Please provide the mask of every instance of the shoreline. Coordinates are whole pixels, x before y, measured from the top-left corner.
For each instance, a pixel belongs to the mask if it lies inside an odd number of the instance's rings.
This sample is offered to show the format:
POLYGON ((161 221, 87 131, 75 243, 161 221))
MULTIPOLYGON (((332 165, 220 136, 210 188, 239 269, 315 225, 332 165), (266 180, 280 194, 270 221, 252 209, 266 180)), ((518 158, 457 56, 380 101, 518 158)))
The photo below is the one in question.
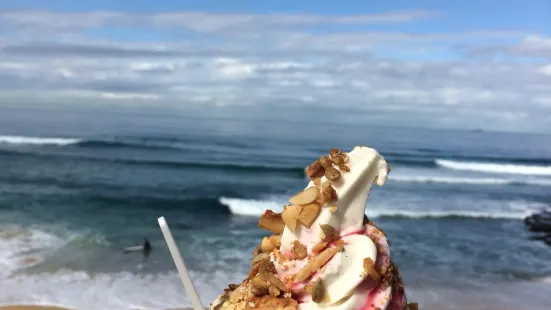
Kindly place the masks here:
POLYGON ((55 306, 30 305, 10 305, 8 306, 0 306, 0 310, 72 310, 68 308, 59 307, 55 306))
MULTIPOLYGON (((0 306, 0 310, 75 310, 77 309, 66 308, 64 307, 40 305, 9 305, 5 306, 0 306)), ((171 309, 166 309, 169 310, 194 310, 191 308, 169 308, 171 309)))
MULTIPOLYGON (((10 305, 6 306, 0 306, 0 310, 78 310, 74 309, 54 306, 30 305, 10 305)), ((488 308, 487 306, 483 306, 483 304, 481 308, 476 307, 472 309, 472 305, 463 305, 467 307, 461 310, 471 309, 482 310, 482 309, 487 310, 513 310, 516 308, 505 308, 497 306, 488 308)), ((433 310, 442 309, 442 306, 429 305, 424 307, 420 310, 433 310)), ((194 310, 188 307, 186 308, 170 308, 166 310, 194 310)), ((209 310, 206 307, 205 310, 209 310)), ((450 308, 444 308, 447 309, 452 309, 450 308)), ((454 307, 453 309, 458 309, 454 307)))

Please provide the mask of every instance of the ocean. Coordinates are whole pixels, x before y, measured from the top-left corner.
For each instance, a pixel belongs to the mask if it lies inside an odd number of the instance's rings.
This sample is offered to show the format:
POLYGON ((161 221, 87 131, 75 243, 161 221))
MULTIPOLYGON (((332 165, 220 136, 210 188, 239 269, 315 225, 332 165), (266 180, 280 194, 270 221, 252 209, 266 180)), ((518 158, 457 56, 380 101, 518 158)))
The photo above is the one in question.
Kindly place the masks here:
POLYGON ((267 208, 278 212, 288 199, 308 184, 303 171, 308 164, 334 147, 350 150, 354 145, 364 144, 378 149, 393 168, 387 185, 373 188, 365 213, 387 232, 392 243, 391 254, 403 275, 410 300, 419 302, 422 309, 531 309, 548 309, 551 290, 551 248, 542 242, 529 240, 522 219, 527 215, 547 207, 551 198, 551 136, 538 134, 380 127, 362 124, 322 123, 315 119, 309 121, 228 117, 211 118, 176 115, 153 116, 147 115, 82 115, 53 119, 14 113, 0 121, 0 304, 52 304, 83 309, 166 309, 189 304, 157 223, 157 217, 165 216, 182 251, 204 303, 208 304, 230 283, 239 283, 248 272, 252 251, 267 232, 257 229, 258 216, 267 208), (147 258, 139 253, 124 254, 121 248, 140 244, 145 236, 150 239, 154 251, 147 258))

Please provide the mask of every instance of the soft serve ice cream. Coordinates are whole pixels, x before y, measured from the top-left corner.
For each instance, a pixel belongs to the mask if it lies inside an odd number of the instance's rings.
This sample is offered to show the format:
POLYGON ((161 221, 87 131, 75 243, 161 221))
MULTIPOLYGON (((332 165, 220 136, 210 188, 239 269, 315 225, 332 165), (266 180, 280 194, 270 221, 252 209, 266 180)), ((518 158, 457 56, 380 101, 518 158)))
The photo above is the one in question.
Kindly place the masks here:
POLYGON ((325 309, 330 310, 391 310, 418 309, 416 304, 407 304, 403 283, 396 268, 391 262, 388 242, 384 233, 365 217, 365 207, 372 184, 384 185, 390 169, 383 157, 374 149, 364 146, 358 146, 348 153, 332 148, 328 156, 323 156, 308 167, 306 171, 311 180, 306 189, 289 200, 290 204, 279 214, 267 209, 259 221, 259 227, 271 231, 274 235, 264 238, 253 254, 252 268, 247 278, 239 285, 231 285, 211 306, 212 310, 264 309, 305 310, 325 309))

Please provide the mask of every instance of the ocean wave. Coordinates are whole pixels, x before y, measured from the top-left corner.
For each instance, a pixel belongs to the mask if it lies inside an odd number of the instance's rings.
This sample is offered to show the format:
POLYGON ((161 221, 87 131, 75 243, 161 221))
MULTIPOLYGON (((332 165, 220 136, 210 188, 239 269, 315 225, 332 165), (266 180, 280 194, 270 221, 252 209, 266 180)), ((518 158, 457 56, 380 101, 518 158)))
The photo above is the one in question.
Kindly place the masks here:
POLYGON ((134 208, 141 207, 146 207, 169 210, 178 209, 190 214, 200 215, 203 214, 210 216, 217 215, 226 215, 231 213, 226 204, 221 204, 220 199, 204 197, 198 198, 182 198, 171 196, 161 196, 157 197, 148 195, 139 196, 135 195, 107 196, 109 195, 90 195, 92 196, 76 197, 85 202, 107 207, 110 209, 117 207, 130 207, 134 208))
MULTIPOLYGON (((171 309, 186 309, 191 306, 189 299, 184 293, 181 281, 176 271, 150 274, 141 274, 129 272, 99 273, 92 273, 62 269, 52 273, 47 273, 28 275, 21 275, 0 281, 0 306, 18 304, 32 304, 55 305, 69 309, 86 309, 93 310, 116 309, 148 309, 152 310, 171 309)), ((191 269, 190 274, 203 302, 207 304, 216 298, 227 284, 235 282, 235 280, 244 278, 247 274, 237 271, 221 271, 216 269, 208 272, 198 272, 191 269)))
MULTIPOLYGON (((390 164, 411 167, 436 168, 443 168, 453 170, 500 174, 530 175, 539 176, 551 176, 551 158, 531 158, 480 156, 474 156, 446 153, 442 150, 419 148, 410 151, 390 152, 381 151, 390 164)), ((2 135, 0 139, 0 144, 16 146, 23 145, 31 145, 49 147, 95 149, 135 149, 153 151, 159 150, 188 151, 193 151, 196 139, 181 137, 157 137, 117 136, 94 139, 55 137, 35 137, 2 135)), ((193 165, 226 169, 263 170, 291 170, 303 173, 303 168, 296 166, 285 167, 255 166, 242 165, 229 163, 205 163, 153 160, 137 160, 124 158, 116 159, 93 156, 92 152, 86 155, 64 154, 68 152, 39 152, 36 148, 30 149, 21 149, 20 154, 43 156, 74 156, 78 158, 116 162, 127 164, 161 165, 176 167, 189 167, 193 165)), ((220 139, 202 141, 201 143, 209 143, 243 149, 255 146, 239 141, 219 141, 220 139)), ((18 148, 12 147, 0 150, 1 154, 14 155, 18 148)), ((496 184, 502 182, 497 180, 496 184)), ((484 183, 493 183, 489 181, 484 183)))
POLYGON ((66 241, 56 235, 43 231, 35 229, 27 229, 14 225, 0 226, 0 278, 4 278, 20 268, 32 266, 42 261, 49 251, 53 249, 58 248, 64 245, 66 241))
MULTIPOLYGON (((72 254, 84 253, 81 245, 106 246, 106 239, 101 234, 83 231, 71 231, 59 228, 29 228, 11 225, 0 227, 0 306, 12 304, 36 304, 57 305, 72 309, 171 309, 189 306, 189 301, 182 291, 181 282, 176 271, 152 273, 148 272, 141 274, 126 271, 104 272, 93 272, 93 264, 84 270, 57 264, 60 249, 64 248, 63 253, 67 253, 65 247, 71 247, 72 254), (40 272, 40 263, 53 263, 55 268, 47 268, 40 272)), ((205 302, 213 300, 227 283, 243 278, 245 269, 235 267, 205 271, 191 270, 193 281, 205 302)), ((217 258, 206 253, 207 260, 206 265, 212 266, 212 260, 217 258)), ((231 249, 226 255, 233 258, 237 256, 231 249)), ((134 262, 130 260, 126 264, 134 262)))
POLYGON ((277 210, 281 209, 282 204, 278 204, 277 202, 273 201, 267 201, 248 199, 229 198, 225 197, 221 197, 219 200, 220 204, 227 206, 232 214, 240 215, 253 216, 261 215, 263 211, 267 209, 273 210, 277 210))
POLYGON ((0 144, 4 144, 23 145, 27 144, 32 145, 54 145, 63 146, 67 145, 76 144, 82 141, 81 139, 69 138, 58 138, 36 137, 14 136, 0 136, 0 144))
POLYGON ((509 174, 530 175, 547 176, 551 176, 551 166, 527 165, 505 164, 478 162, 465 162, 440 159, 436 159, 436 164, 444 168, 456 170, 480 172, 488 173, 509 174))
POLYGON ((22 269, 30 267, 39 264, 54 252, 66 246, 88 247, 107 246, 112 245, 103 235, 97 232, 85 231, 76 232, 67 230, 59 227, 47 229, 29 228, 16 225, 0 225, 0 278, 9 276, 22 269))
POLYGON ((131 158, 109 157, 99 157, 88 155, 77 154, 41 153, 31 153, 23 151, 4 150, 0 150, 0 155, 11 156, 53 159, 59 158, 74 159, 93 162, 100 162, 109 163, 132 166, 143 166, 176 168, 190 168, 211 169, 231 171, 240 171, 254 173, 261 173, 268 172, 290 174, 299 177, 305 177, 304 167, 298 166, 269 165, 257 164, 245 164, 230 162, 187 161, 138 159, 131 158))
POLYGON ((541 277, 533 278, 532 280, 536 282, 551 284, 551 276, 547 276, 549 277, 541 277))
POLYGON ((392 181, 404 183, 433 184, 461 184, 484 185, 500 185, 519 186, 526 185, 547 186, 551 186, 551 179, 520 179, 494 178, 459 177, 426 176, 404 176, 389 174, 389 181, 392 181))
POLYGON ((139 141, 106 140, 83 140, 74 144, 80 148, 103 149, 113 148, 132 149, 140 149, 163 150, 186 150, 191 149, 186 147, 182 144, 173 142, 169 143, 157 142, 158 143, 150 142, 145 140, 139 141))
MULTIPOLYGON (((69 138, 61 137, 38 137, 16 136, 0 136, 0 144, 15 145, 60 146, 69 146, 81 148, 96 149, 132 149, 155 150, 177 150, 181 151, 192 150, 190 144, 202 140, 198 139, 184 138, 151 137, 117 136, 100 139, 69 138)), ((232 141, 223 140, 225 141, 216 141, 216 146, 221 146, 245 148, 250 147, 249 144, 232 141)))
MULTIPOLYGON (((530 205, 528 204, 521 206, 516 206, 515 210, 498 211, 496 210, 492 211, 456 210, 449 211, 427 210, 392 210, 387 208, 370 206, 366 213, 371 218, 393 218, 416 219, 524 219, 530 212, 530 205)), ((220 203, 228 207, 231 213, 235 215, 248 216, 260 216, 267 208, 276 212, 280 212, 285 203, 285 199, 275 200, 260 200, 220 197, 220 203)))

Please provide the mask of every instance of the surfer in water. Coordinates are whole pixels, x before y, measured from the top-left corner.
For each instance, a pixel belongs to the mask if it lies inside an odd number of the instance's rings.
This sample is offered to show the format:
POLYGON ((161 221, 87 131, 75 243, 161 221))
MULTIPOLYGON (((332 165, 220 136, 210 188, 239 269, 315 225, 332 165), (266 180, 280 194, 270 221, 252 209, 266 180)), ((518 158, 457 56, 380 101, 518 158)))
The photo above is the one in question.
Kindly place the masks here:
POLYGON ((144 242, 143 244, 139 246, 125 247, 123 250, 124 253, 137 252, 143 252, 144 256, 148 257, 152 249, 152 247, 148 239, 149 238, 144 238, 144 242))
POLYGON ((144 238, 144 242, 143 247, 144 254, 146 257, 149 256, 150 252, 151 252, 152 248, 148 239, 149 238, 144 238))

